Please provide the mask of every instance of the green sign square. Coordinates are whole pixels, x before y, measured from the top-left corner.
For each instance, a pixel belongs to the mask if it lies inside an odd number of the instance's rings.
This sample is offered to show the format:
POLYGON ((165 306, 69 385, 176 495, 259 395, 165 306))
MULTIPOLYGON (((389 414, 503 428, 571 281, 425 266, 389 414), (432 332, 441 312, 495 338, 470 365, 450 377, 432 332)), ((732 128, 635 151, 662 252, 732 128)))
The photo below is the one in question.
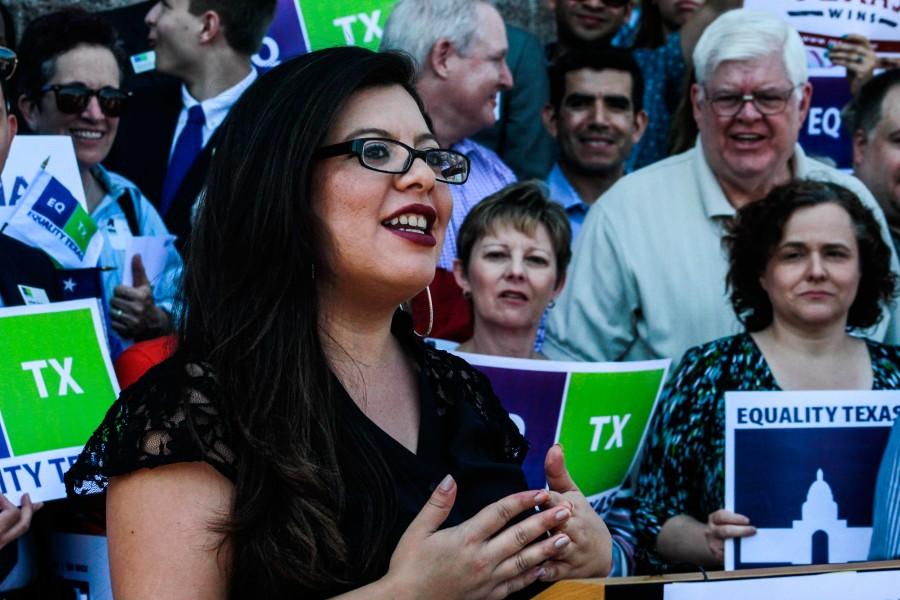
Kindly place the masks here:
POLYGON ((67 234, 72 238, 82 252, 85 252, 91 239, 97 228, 96 224, 91 216, 84 210, 79 207, 73 213, 70 217, 63 230, 67 234))
POLYGON ((609 490, 621 484, 638 449, 655 402, 665 370, 593 373, 572 373, 564 402, 559 435, 559 439, 565 450, 567 466, 572 477, 584 494, 589 497, 609 490))
POLYGON ((17 456, 63 448, 82 446, 100 422, 117 395, 89 307, 74 310, 0 317, 0 404, 0 412, 13 455, 17 456))
POLYGON ((334 0, 326 2, 319 0, 298 0, 298 10, 302 15, 311 51, 329 47, 351 45, 377 50, 381 41, 383 27, 396 0, 334 0))

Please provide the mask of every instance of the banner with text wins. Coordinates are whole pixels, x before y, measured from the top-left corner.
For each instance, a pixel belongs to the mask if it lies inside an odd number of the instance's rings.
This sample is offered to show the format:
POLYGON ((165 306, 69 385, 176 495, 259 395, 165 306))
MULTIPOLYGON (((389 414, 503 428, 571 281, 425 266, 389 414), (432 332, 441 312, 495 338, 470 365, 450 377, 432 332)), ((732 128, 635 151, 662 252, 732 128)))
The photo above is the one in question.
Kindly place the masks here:
POLYGON ((543 466, 545 454, 554 442, 563 444, 568 470, 583 493, 602 514, 608 509, 637 459, 662 386, 666 380, 670 360, 620 363, 591 363, 532 360, 456 353, 487 375, 498 397, 530 444, 523 466, 530 488, 540 488, 546 485, 543 466))
POLYGON ((65 497, 63 476, 118 395, 119 390, 105 342, 97 300, 79 300, 69 302, 6 308, 0 309, 0 437, 0 492, 17 505, 25 492, 35 501, 50 500, 65 497))

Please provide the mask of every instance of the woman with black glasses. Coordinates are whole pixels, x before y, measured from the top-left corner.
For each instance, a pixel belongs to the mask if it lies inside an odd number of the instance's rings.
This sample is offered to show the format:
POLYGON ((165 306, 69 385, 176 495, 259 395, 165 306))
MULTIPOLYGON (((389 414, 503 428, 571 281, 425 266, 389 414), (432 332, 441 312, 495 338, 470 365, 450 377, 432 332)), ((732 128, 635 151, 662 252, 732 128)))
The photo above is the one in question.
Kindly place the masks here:
POLYGON ((69 135, 72 139, 89 211, 105 239, 100 259, 104 299, 108 307, 112 331, 109 337, 113 358, 131 341, 155 337, 171 330, 171 316, 175 290, 182 268, 182 259, 170 244, 164 271, 158 280, 148 282, 140 259, 136 258, 133 265, 124 265, 126 250, 133 236, 168 235, 168 231, 154 207, 133 183, 121 176, 108 171, 101 165, 114 142, 120 116, 126 108, 129 94, 121 89, 122 57, 115 32, 105 20, 79 9, 68 9, 34 19, 26 30, 20 46, 19 97, 18 106, 30 129, 39 134, 69 135), (121 285, 125 268, 134 268, 133 286, 121 285))
POLYGON ((399 305, 421 291, 432 280, 452 207, 448 186, 467 180, 467 157, 439 147, 412 83, 413 65, 402 55, 336 47, 294 59, 261 76, 238 100, 224 123, 191 241, 184 281, 185 304, 176 354, 147 373, 116 402, 67 477, 70 496, 108 489, 107 516, 112 582, 116 598, 315 598, 346 594, 363 598, 442 597, 502 598, 539 580, 604 575, 609 568, 611 543, 607 529, 568 477, 559 447, 547 454, 549 490, 528 490, 520 465, 528 446, 481 375, 458 358, 426 346, 399 305))

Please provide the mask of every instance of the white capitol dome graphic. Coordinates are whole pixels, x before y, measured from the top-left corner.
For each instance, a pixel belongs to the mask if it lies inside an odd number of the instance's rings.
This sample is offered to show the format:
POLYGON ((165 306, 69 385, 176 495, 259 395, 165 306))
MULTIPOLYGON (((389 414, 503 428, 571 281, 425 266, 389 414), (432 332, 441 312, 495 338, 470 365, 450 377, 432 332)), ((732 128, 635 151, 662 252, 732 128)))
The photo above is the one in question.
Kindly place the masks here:
POLYGON ((791 528, 758 529, 756 535, 740 540, 740 563, 784 563, 798 565, 828 563, 840 563, 866 560, 872 532, 871 527, 848 527, 846 519, 838 519, 838 506, 820 467, 817 471, 816 479, 811 485, 801 509, 801 520, 794 520, 791 528))

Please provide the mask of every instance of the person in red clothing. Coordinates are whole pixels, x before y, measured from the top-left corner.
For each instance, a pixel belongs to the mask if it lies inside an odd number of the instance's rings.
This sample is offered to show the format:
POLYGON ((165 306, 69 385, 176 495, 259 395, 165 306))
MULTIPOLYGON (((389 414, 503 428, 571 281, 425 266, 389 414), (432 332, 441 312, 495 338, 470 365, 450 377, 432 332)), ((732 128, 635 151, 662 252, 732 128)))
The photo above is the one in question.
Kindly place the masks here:
POLYGON ((120 389, 125 389, 130 386, 143 376, 148 370, 173 354, 176 348, 177 338, 173 335, 168 335, 137 343, 131 346, 122 353, 115 362, 114 366, 120 389))

